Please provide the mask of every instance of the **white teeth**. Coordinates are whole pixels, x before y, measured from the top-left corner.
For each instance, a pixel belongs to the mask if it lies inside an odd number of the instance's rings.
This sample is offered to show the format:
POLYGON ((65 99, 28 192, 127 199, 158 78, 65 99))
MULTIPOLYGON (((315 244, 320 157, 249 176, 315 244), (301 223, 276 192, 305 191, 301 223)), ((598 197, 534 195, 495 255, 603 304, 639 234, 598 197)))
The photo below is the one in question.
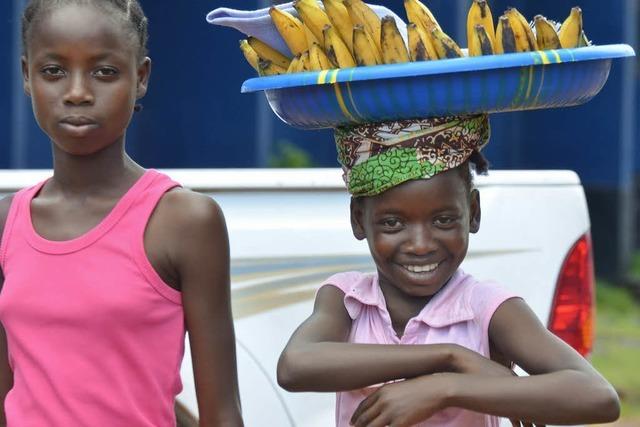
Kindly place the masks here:
POLYGON ((430 272, 434 270, 438 267, 438 263, 433 263, 435 264, 425 265, 403 265, 404 268, 414 273, 417 273, 430 272))

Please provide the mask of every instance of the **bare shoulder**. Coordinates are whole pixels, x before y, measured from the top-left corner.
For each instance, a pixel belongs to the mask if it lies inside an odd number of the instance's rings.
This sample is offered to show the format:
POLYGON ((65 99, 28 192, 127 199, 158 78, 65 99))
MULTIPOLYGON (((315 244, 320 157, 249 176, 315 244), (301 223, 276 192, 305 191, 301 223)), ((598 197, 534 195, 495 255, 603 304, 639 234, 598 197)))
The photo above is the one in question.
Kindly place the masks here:
POLYGON ((0 199, 0 239, 1 239, 4 229, 5 224, 8 216, 11 204, 13 200, 13 195, 10 195, 0 199))
POLYGON ((217 203, 209 196, 180 188, 176 188, 163 195, 156 208, 148 226, 150 247, 157 247, 180 270, 204 259, 210 259, 216 256, 220 259, 228 259, 228 236, 223 212, 217 203))
POLYGON ((181 226, 194 227, 201 225, 223 222, 224 218, 222 211, 218 204, 209 196, 189 190, 181 188, 177 188, 166 193, 161 199, 156 210, 157 214, 181 226))

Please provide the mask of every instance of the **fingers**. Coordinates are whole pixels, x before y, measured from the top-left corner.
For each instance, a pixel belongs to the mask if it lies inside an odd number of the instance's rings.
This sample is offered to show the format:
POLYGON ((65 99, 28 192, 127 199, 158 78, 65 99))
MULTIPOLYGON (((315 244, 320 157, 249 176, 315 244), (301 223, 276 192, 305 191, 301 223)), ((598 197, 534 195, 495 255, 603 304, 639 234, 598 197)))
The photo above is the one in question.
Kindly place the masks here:
MULTIPOLYGON (((374 405, 377 400, 379 395, 377 391, 376 391, 363 400, 356 409, 351 417, 350 422, 353 425, 357 425, 356 422, 362 415, 374 405)), ((365 425, 367 424, 362 424, 365 425)))
POLYGON ((352 417, 351 424, 355 427, 372 427, 376 426, 385 427, 388 423, 381 416, 381 410, 375 405, 363 412, 359 414, 357 418, 352 417))

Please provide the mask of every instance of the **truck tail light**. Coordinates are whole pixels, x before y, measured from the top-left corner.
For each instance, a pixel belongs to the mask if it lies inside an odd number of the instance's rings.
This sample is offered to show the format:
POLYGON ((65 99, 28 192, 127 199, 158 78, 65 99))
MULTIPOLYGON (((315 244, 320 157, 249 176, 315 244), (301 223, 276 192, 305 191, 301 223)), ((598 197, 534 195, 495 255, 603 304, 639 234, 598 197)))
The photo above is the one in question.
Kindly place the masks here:
POLYGON ((549 330, 566 342, 582 355, 586 357, 592 351, 594 334, 594 304, 595 282, 591 239, 590 234, 586 232, 574 245, 569 252, 562 266, 558 279, 549 322, 549 330))

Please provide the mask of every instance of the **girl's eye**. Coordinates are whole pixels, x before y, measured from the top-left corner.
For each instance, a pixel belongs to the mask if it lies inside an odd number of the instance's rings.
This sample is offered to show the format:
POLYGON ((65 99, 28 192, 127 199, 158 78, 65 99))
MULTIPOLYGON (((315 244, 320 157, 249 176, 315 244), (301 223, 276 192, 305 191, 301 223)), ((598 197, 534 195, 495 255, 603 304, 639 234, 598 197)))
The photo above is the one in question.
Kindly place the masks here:
POLYGON ((448 216, 442 216, 441 217, 437 217, 434 221, 436 225, 441 226, 450 226, 454 224, 457 220, 457 218, 456 217, 448 216))
POLYGON ((54 77, 61 77, 65 74, 63 69, 57 66, 46 66, 42 68, 41 73, 45 75, 45 76, 54 77))
POLYGON ((103 67, 96 70, 94 74, 98 77, 113 77, 117 75, 118 74, 118 70, 114 68, 108 67, 103 67))
POLYGON ((399 229, 402 225, 402 224, 398 218, 387 218, 383 220, 382 219, 381 223, 384 228, 389 229, 399 229))

